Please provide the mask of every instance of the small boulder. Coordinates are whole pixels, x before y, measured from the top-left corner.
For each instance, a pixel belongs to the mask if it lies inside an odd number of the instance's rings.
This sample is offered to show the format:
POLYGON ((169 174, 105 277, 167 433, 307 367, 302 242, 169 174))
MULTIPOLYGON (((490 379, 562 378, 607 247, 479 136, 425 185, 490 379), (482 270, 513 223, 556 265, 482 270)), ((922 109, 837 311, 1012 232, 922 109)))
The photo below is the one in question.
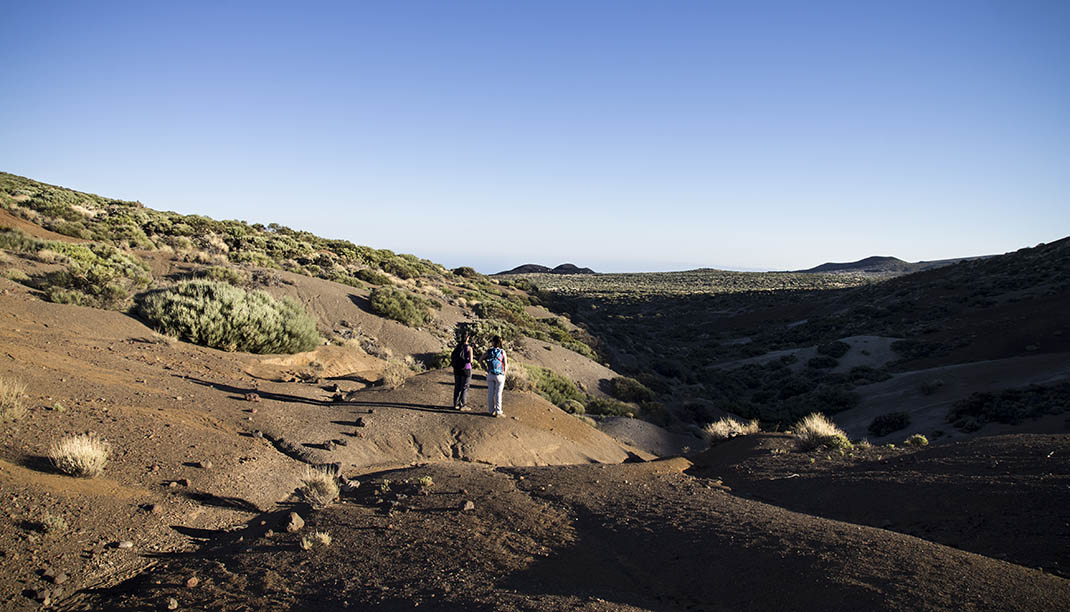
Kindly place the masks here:
POLYGON ((291 512, 289 515, 288 521, 286 525, 286 531, 289 533, 294 533, 301 530, 305 525, 304 520, 295 512, 291 512))
POLYGON ((461 510, 466 512, 475 510, 475 505, 473 501, 467 500, 462 504, 461 510))

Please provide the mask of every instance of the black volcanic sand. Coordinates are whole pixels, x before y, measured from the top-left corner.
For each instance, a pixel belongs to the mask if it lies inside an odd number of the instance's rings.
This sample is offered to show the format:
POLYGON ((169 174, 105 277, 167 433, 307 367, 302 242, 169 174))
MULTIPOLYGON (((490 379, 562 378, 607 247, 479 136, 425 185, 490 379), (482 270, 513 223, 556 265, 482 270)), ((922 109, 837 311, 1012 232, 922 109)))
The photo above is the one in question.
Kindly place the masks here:
POLYGON ((368 475, 340 502, 318 513, 294 506, 309 522, 300 534, 278 533, 287 510, 253 519, 247 529, 208 534, 198 553, 159 558, 157 567, 111 589, 81 595, 64 609, 157 610, 172 597, 185 610, 410 610, 698 610, 1053 610, 1070 608, 1070 579, 993 557, 1022 555, 1015 535, 1024 531, 1047 532, 1049 541, 1031 540, 1039 559, 1066 554, 1066 490, 1070 445, 1065 436, 1009 437, 986 444, 955 444, 881 460, 810 463, 807 454, 770 453, 783 439, 767 435, 773 447, 753 452, 762 437, 721 448, 721 464, 707 455, 704 468, 679 459, 634 464, 502 469, 467 463, 437 464, 368 475), (948 494, 962 506, 957 523, 942 502, 932 518, 917 513, 916 526, 928 524, 945 540, 988 529, 988 557, 896 531, 794 511, 752 498, 757 490, 789 507, 815 506, 831 516, 831 500, 821 507, 818 492, 827 478, 842 477, 858 490, 834 489, 843 500, 843 514, 869 521, 882 506, 894 522, 926 500, 937 503, 907 483, 955 476, 964 482, 948 494), (1041 496, 1035 507, 1050 509, 1029 521, 1027 508, 1007 520, 1031 525, 1006 534, 1002 523, 985 523, 1009 507, 1001 503, 979 514, 994 486, 1041 496), (327 531, 334 539, 329 547, 303 552, 298 544, 303 532, 327 531), (979 473, 987 460, 1009 463, 1007 472, 979 473), (427 489, 414 483, 429 475, 435 484, 427 489), (1053 457, 1035 453, 1041 446, 1053 448, 1053 457), (805 483, 779 489, 771 482, 805 483))

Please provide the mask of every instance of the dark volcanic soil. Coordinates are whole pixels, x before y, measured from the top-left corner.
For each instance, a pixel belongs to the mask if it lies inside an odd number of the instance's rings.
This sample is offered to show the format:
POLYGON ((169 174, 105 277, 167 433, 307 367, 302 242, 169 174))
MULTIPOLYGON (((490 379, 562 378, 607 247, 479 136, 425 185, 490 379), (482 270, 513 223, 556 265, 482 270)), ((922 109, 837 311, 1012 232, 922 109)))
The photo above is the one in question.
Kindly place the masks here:
MULTIPOLYGON (((246 530, 208 534, 200 553, 158 558, 159 566, 129 582, 73 600, 66 609, 155 610, 173 598, 181 609, 228 610, 406 610, 416 607, 438 610, 1062 610, 1070 603, 1070 582, 1065 578, 892 531, 793 511, 751 498, 741 487, 727 487, 719 480, 682 473, 691 463, 676 459, 636 464, 530 468, 497 468, 467 464, 439 464, 367 475, 356 491, 321 513, 294 506, 309 522, 300 534, 279 533, 286 511, 254 519, 246 530), (325 530, 333 539, 327 547, 304 552, 298 544, 302 533, 325 530), (429 475, 435 484, 428 488, 415 483, 429 475)), ((955 444, 917 462, 970 462, 994 450, 955 444)), ((981 488, 971 500, 964 492, 954 497, 963 504, 962 536, 971 531, 972 509, 982 507, 987 492, 981 488)), ((1052 521, 1066 520, 1064 504, 1032 522, 1036 529, 1056 529, 1052 521)), ((1013 464, 1027 472, 1043 471, 1047 457, 1027 461, 1028 451, 1013 464)), ((768 480, 787 464, 776 461, 755 473, 752 484, 768 480)), ((855 468, 846 465, 814 467, 814 478, 829 477, 855 468)), ((1065 551, 1065 537, 1053 532, 1048 552, 1065 551)), ((903 503, 914 495, 906 489, 900 497, 874 503, 903 503)), ((1067 460, 1056 469, 1065 488, 1067 460)), ((1060 453, 1070 448, 1053 439, 1060 453)), ((861 487, 858 498, 874 488, 861 487)))

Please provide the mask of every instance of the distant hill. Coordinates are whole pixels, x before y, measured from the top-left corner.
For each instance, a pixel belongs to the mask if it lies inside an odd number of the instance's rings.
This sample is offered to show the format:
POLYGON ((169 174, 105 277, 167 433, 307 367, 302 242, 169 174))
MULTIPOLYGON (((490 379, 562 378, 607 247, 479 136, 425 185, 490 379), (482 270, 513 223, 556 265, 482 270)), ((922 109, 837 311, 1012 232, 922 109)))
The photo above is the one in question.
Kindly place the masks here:
POLYGON ((942 267, 965 261, 981 259, 985 257, 975 257, 928 261, 924 261, 912 263, 891 256, 872 256, 854 262, 844 263, 826 263, 809 269, 794 271, 800 273, 834 273, 838 272, 896 276, 942 267))
POLYGON ((494 275, 525 274, 543 273, 546 274, 560 274, 564 275, 571 274, 596 274, 596 272, 589 268, 582 268, 570 263, 565 263, 552 268, 536 264, 525 264, 507 271, 500 272, 494 275))

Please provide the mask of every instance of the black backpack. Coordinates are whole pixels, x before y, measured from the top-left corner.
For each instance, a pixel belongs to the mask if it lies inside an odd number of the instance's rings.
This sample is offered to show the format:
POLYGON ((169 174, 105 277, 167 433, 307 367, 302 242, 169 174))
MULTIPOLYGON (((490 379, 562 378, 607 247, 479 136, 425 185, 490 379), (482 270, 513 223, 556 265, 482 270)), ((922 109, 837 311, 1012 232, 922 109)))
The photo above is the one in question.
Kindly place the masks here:
POLYGON ((463 344, 459 344, 453 351, 451 357, 451 361, 452 367, 456 370, 466 369, 464 368, 469 362, 467 355, 467 346, 463 344))

